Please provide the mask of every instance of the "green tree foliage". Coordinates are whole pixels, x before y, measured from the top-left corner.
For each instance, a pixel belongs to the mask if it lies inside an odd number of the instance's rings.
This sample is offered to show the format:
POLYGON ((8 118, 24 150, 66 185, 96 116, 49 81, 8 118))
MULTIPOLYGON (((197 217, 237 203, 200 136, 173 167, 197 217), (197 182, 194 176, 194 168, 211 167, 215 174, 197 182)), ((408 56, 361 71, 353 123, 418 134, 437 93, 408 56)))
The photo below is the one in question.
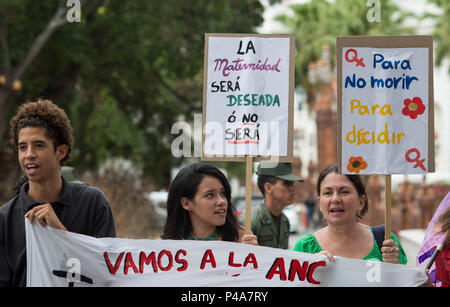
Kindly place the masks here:
POLYGON ((435 28, 433 34, 433 38, 437 41, 437 45, 435 51, 435 60, 437 65, 441 65, 445 59, 450 60, 450 2, 447 0, 428 0, 429 3, 432 3, 439 7, 442 11, 442 13, 438 15, 436 14, 426 14, 425 18, 426 17, 432 17, 436 21, 435 28))
MULTIPOLYGON (((171 126, 182 113, 186 119, 193 119, 192 114, 201 112, 202 96, 204 33, 251 33, 262 21, 263 6, 256 0, 217 0, 213 1, 179 0, 150 1, 146 0, 90 0, 82 3, 81 22, 66 23, 56 30, 42 48, 21 77, 22 89, 9 98, 14 106, 6 110, 11 116, 21 102, 39 97, 52 99, 67 111, 74 127, 75 143, 73 162, 81 171, 94 168, 110 157, 122 157, 132 159, 150 177, 160 181, 175 162, 170 151, 170 143, 175 136, 170 135, 171 126)), ((20 63, 63 1, 0 0, 0 75, 12 70, 20 63)))
MULTIPOLYGON (((374 6, 367 6, 367 1, 357 0, 336 0, 332 1, 320 0, 313 0, 303 4, 294 4, 290 6, 293 14, 286 14, 277 16, 277 20, 281 22, 295 33, 298 52, 296 56, 296 82, 304 88, 308 97, 308 104, 311 105, 314 99, 314 90, 307 77, 308 67, 311 62, 315 62, 320 59, 323 45, 328 45, 330 52, 332 66, 334 66, 336 36, 377 35, 388 35, 409 34, 413 33, 413 29, 402 26, 402 23, 409 14, 402 12, 391 0, 380 1, 380 22, 370 22, 367 17, 368 11, 375 8, 374 6)), ((368 15, 372 15, 370 11, 368 15)))

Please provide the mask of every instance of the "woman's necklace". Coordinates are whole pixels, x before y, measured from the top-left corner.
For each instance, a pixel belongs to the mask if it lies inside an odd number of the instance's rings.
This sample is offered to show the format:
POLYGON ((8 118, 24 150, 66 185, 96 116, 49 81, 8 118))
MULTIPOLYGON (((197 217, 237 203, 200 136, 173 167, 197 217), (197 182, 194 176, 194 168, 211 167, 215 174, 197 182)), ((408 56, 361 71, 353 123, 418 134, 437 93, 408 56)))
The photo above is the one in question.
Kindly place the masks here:
POLYGON ((202 238, 194 236, 191 232, 187 237, 188 240, 198 240, 207 241, 216 240, 219 236, 219 234, 215 231, 214 233, 206 237, 202 238))

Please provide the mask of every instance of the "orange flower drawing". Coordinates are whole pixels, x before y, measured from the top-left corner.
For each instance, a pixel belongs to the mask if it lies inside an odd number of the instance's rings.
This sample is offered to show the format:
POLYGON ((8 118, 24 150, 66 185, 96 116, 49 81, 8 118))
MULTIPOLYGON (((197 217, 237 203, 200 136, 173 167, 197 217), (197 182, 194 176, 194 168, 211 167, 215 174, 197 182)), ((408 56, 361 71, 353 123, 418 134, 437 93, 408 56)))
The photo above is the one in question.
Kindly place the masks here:
POLYGON ((404 102, 405 107, 402 110, 402 114, 406 116, 410 116, 411 119, 415 119, 419 116, 417 115, 423 114, 426 108, 422 101, 420 97, 415 97, 411 100, 412 99, 405 99, 404 102))
POLYGON ((367 169, 368 163, 360 156, 356 157, 350 157, 349 162, 349 163, 347 166, 347 170, 354 173, 359 173, 361 169, 362 170, 367 169))

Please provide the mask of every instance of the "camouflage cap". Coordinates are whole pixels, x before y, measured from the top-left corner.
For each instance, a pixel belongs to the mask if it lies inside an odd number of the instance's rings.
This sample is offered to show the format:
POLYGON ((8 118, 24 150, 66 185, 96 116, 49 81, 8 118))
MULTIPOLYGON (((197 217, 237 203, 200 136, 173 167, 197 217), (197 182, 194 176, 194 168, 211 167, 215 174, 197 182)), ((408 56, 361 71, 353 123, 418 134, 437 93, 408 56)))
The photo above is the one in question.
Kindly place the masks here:
POLYGON ((257 176, 272 176, 283 180, 290 181, 298 181, 303 182, 304 180, 297 176, 292 173, 292 168, 291 163, 281 163, 261 162, 258 166, 256 172, 257 176))

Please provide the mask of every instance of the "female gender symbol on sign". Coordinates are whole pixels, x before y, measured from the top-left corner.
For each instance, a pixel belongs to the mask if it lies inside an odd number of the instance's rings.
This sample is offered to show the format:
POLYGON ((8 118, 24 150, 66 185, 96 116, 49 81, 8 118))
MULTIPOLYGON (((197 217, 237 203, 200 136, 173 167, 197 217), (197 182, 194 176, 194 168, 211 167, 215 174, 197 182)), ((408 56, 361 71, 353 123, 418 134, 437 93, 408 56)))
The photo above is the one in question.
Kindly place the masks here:
POLYGON ((351 63, 352 62, 356 62, 356 66, 361 66, 365 67, 365 65, 363 62, 363 58, 358 58, 358 55, 356 50, 354 49, 348 49, 345 54, 345 58, 347 62, 351 63), (351 52, 353 53, 353 57, 351 58, 349 58, 349 53, 351 52))
POLYGON ((420 151, 416 148, 410 148, 405 154, 405 158, 407 162, 411 163, 416 162, 416 164, 412 167, 416 168, 419 167, 424 171, 426 171, 426 169, 423 163, 426 160, 424 159, 420 159, 420 151), (415 153, 415 158, 411 158, 411 153, 415 153))

